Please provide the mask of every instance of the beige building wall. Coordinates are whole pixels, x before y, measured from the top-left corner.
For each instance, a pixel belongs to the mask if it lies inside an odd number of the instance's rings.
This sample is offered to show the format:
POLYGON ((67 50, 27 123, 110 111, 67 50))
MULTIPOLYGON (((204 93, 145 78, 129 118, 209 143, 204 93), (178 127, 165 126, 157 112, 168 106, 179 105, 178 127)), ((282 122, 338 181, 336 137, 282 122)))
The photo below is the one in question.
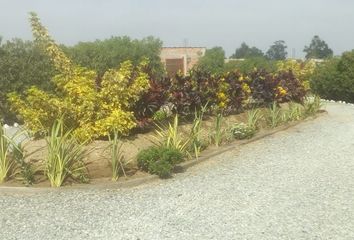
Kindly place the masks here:
POLYGON ((172 73, 172 75, 176 68, 176 66, 171 67, 166 63, 171 62, 179 62, 184 63, 182 65, 177 67, 178 68, 185 74, 198 62, 199 58, 205 55, 206 48, 202 47, 164 47, 161 51, 161 60, 164 64, 168 73, 172 73))

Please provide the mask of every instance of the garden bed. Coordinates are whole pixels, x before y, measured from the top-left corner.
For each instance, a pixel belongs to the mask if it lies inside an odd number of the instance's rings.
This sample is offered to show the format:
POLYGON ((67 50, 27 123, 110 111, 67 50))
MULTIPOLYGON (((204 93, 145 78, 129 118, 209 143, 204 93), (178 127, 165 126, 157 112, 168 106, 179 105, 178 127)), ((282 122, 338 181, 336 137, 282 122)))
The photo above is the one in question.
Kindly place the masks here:
MULTIPOLYGON (((109 141, 94 141, 85 147, 88 153, 84 161, 87 168, 90 180, 88 184, 82 184, 68 179, 63 186, 87 187, 85 186, 101 186, 105 187, 114 186, 134 186, 159 177, 139 170, 137 163, 137 156, 140 151, 154 145, 156 135, 153 130, 143 134, 137 134, 123 139, 122 151, 126 164, 125 168, 126 172, 126 177, 122 176, 115 182, 111 181, 112 173, 110 162, 109 141)), ((301 122, 301 120, 286 122, 274 128, 269 128, 265 120, 265 118, 258 122, 259 128, 258 132, 250 139, 240 140, 233 139, 229 136, 225 136, 222 145, 217 147, 210 143, 197 159, 191 156, 175 168, 174 172, 184 171, 189 167, 209 159, 214 156, 237 147, 286 129, 295 125, 301 122)), ((29 140, 23 143, 26 161, 32 164, 38 169, 43 165, 46 155, 46 142, 43 138, 39 140, 29 140)), ((223 130, 228 130, 233 124, 247 121, 247 113, 236 114, 224 117, 223 130)), ((36 188, 50 187, 50 183, 41 172, 35 175, 36 181, 32 186, 36 188)), ((212 128, 215 121, 215 117, 207 116, 203 122, 202 138, 208 138, 208 129, 212 128)), ((12 179, 0 185, 6 187, 24 187, 20 180, 12 179)), ((188 134, 192 125, 189 123, 184 123, 179 126, 181 134, 188 134)), ((281 108, 287 109, 289 104, 283 104, 281 108)), ((265 113, 267 109, 260 110, 265 113)), ((323 114, 323 111, 318 112, 323 114)), ((316 117, 316 115, 310 117, 316 117)))

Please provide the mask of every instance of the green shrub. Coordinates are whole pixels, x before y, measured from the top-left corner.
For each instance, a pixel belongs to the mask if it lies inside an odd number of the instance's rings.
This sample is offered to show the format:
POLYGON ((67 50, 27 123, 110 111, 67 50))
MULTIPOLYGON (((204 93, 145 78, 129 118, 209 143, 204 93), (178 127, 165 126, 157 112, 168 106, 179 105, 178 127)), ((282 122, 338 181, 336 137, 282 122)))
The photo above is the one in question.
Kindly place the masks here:
POLYGON ((82 140, 102 137, 107 136, 115 130, 120 134, 128 134, 130 130, 136 126, 136 120, 132 111, 134 104, 139 98, 143 92, 147 91, 149 87, 149 81, 147 73, 145 71, 146 61, 141 62, 139 66, 135 66, 129 61, 122 63, 119 69, 111 69, 103 74, 99 88, 97 87, 96 80, 98 76, 96 72, 76 65, 69 59, 48 34, 46 28, 41 24, 39 19, 36 14, 32 13, 30 18, 32 26, 32 30, 37 43, 39 42, 59 73, 52 79, 56 89, 55 93, 47 92, 36 87, 32 87, 25 92, 24 97, 16 93, 9 94, 9 100, 13 108, 24 120, 26 127, 34 133, 38 135, 44 135, 58 118, 62 118, 66 126, 74 130, 76 136, 82 140))
POLYGON ((154 146, 147 149, 142 150, 138 153, 137 160, 139 168, 152 174, 155 174, 162 178, 165 178, 170 176, 173 169, 175 165, 183 161, 184 157, 181 151, 177 149, 161 146, 154 146))
POLYGON ((237 123, 232 126, 230 130, 232 134, 235 139, 239 139, 239 140, 252 138, 255 134, 256 133, 256 129, 244 123, 237 123))
POLYGON ((171 173, 173 169, 173 165, 166 161, 161 160, 157 160, 159 161, 152 162, 149 166, 148 170, 150 174, 154 174, 159 176, 161 178, 167 178, 171 176, 171 173))
POLYGON ((353 51, 344 53, 340 58, 334 58, 327 60, 319 65, 316 69, 310 83, 312 91, 320 96, 320 97, 337 101, 341 100, 342 101, 350 102, 354 103, 354 49, 353 51))
POLYGON ((144 171, 148 171, 149 170, 149 166, 152 162, 156 161, 159 157, 160 148, 154 146, 147 149, 144 149, 139 152, 137 156, 137 159, 138 167, 144 171))
POLYGON ((200 58, 198 63, 197 66, 214 74, 215 73, 221 73, 224 67, 225 57, 225 52, 222 47, 214 47, 206 50, 205 55, 200 58))

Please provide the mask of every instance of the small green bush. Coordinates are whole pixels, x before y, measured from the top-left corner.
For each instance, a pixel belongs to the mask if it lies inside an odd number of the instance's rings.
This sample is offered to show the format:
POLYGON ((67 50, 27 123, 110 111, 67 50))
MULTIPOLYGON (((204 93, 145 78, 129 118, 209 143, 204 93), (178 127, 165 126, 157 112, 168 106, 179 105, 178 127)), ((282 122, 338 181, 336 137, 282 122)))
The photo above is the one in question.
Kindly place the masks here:
POLYGON ((153 162, 149 165, 149 173, 158 175, 161 178, 166 178, 170 177, 171 173, 173 169, 173 166, 169 162, 161 160, 157 160, 159 161, 153 162))
POLYGON ((149 169, 149 165, 157 159, 159 158, 159 148, 157 147, 150 147, 150 148, 142 150, 138 153, 137 157, 138 167, 144 171, 148 171, 149 169))
POLYGON ((317 94, 322 98, 334 100, 339 101, 354 102, 354 49, 353 51, 344 53, 340 58, 334 58, 330 59, 325 62, 320 64, 316 69, 310 83, 312 91, 317 94))
POLYGON ((163 146, 152 146, 152 147, 140 151, 137 157, 138 167, 144 171, 146 171, 152 174, 156 174, 161 178, 166 178, 170 176, 173 169, 175 165, 183 161, 184 155, 177 149, 171 148, 163 146))
POLYGON ((256 131, 256 129, 244 123, 237 123, 232 126, 230 130, 234 138, 237 139, 241 140, 242 139, 247 139, 251 138, 255 135, 256 131))

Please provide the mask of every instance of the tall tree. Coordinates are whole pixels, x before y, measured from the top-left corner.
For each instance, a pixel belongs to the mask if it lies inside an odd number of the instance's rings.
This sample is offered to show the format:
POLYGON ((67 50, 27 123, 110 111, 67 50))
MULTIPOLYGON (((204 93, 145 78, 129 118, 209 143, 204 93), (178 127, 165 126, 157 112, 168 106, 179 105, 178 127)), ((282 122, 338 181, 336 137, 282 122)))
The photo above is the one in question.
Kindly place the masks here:
POLYGON ((285 43, 285 41, 281 40, 277 40, 279 41, 275 41, 273 45, 271 46, 270 47, 266 54, 266 57, 271 60, 282 60, 286 59, 287 53, 286 48, 287 50, 287 47, 285 43))
POLYGON ((224 66, 225 56, 225 52, 222 47, 214 47, 210 49, 207 49, 205 54, 199 61, 198 66, 213 73, 221 72, 224 66))
POLYGON ((54 76, 54 71, 50 59, 43 53, 38 45, 30 41, 24 41, 20 39, 14 39, 10 41, 7 41, 0 45, 0 121, 2 117, 6 123, 11 123, 16 120, 15 114, 11 113, 9 104, 7 100, 7 94, 14 91, 17 92, 23 92, 31 86, 36 86, 42 89, 49 90, 53 89, 50 79, 54 76))
POLYGON ((100 77, 109 69, 118 67, 123 61, 130 60, 135 65, 139 64, 141 60, 146 56, 149 60, 149 74, 154 78, 158 78, 162 76, 164 72, 164 68, 160 58, 160 52, 163 44, 161 40, 150 36, 140 40, 132 39, 126 36, 119 37, 115 36, 108 39, 101 40, 97 40, 93 42, 81 42, 71 47, 60 46, 65 52, 74 62, 86 67, 96 70, 100 77))
POLYGON ((317 35, 315 35, 312 39, 310 44, 309 46, 305 46, 304 51, 306 54, 306 59, 312 59, 310 58, 321 59, 327 58, 333 56, 333 51, 329 47, 325 41, 320 39, 321 38, 317 35))
POLYGON ((236 49, 235 53, 230 57, 233 58, 239 59, 243 58, 244 59, 258 57, 262 57, 264 56, 263 52, 259 49, 255 47, 250 47, 244 42, 243 42, 240 47, 236 49))

